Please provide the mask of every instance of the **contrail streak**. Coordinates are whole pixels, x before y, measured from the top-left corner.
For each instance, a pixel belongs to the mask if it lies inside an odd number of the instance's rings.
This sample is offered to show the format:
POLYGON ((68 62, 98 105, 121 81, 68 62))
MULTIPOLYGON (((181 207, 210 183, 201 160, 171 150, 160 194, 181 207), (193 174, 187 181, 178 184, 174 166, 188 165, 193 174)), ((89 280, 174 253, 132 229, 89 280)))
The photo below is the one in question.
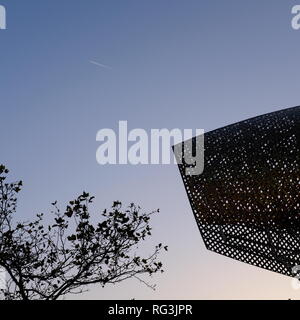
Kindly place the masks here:
POLYGON ((110 69, 112 69, 112 67, 102 64, 92 60, 89 61, 89 62, 103 68, 110 69))

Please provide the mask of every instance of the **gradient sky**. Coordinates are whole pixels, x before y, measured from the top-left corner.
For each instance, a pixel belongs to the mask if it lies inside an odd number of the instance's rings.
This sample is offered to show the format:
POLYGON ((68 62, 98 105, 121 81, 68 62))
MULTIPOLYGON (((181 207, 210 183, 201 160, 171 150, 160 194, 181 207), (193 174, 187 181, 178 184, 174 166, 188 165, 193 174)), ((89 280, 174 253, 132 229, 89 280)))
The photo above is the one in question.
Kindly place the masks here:
POLYGON ((6 5, 8 29, 0 32, 0 131, 1 153, 0 161, 11 169, 13 178, 23 179, 25 186, 20 198, 18 214, 20 219, 29 218, 39 212, 49 212, 51 201, 58 200, 62 207, 84 189, 98 197, 94 208, 100 211, 118 199, 125 203, 136 202, 146 210, 160 208, 161 212, 153 221, 154 233, 149 245, 161 242, 169 245, 170 251, 162 256, 166 273, 153 279, 158 285, 157 291, 153 292, 135 280, 106 288, 93 287, 90 292, 76 298, 105 299, 251 299, 300 298, 300 291, 292 290, 290 278, 244 264, 210 252, 205 249, 192 213, 178 170, 176 166, 99 166, 96 161, 96 150, 99 145, 95 139, 97 131, 103 128, 117 129, 119 120, 128 120, 129 129, 142 128, 149 130, 153 128, 202 128, 207 131, 254 116, 300 104, 299 72, 300 32, 291 28, 291 8, 300 1, 292 0, 277 1, 271 0, 248 1, 234 0, 147 0, 0 0, 0 4, 6 5), (88 61, 93 60, 112 68, 102 68, 88 61))

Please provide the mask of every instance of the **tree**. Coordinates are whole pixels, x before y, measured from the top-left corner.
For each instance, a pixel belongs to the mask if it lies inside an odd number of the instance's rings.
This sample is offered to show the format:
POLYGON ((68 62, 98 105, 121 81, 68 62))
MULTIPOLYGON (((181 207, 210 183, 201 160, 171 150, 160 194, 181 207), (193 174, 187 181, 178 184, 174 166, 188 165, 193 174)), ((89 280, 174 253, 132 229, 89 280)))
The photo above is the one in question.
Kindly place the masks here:
POLYGON ((53 224, 45 226, 43 214, 38 214, 34 221, 14 223, 13 216, 16 212, 17 194, 21 191, 22 181, 9 183, 6 180, 9 172, 4 166, 0 164, 0 267, 5 270, 8 276, 6 287, 0 290, 2 298, 18 300, 56 300, 69 293, 81 293, 87 290, 87 286, 93 284, 101 284, 103 287, 108 284, 115 284, 130 278, 135 278, 153 288, 140 275, 152 275, 158 272, 163 272, 162 263, 157 260, 160 251, 168 248, 158 244, 151 255, 144 258, 135 253, 137 246, 151 234, 150 216, 160 210, 148 213, 142 213, 141 208, 133 204, 124 209, 119 201, 114 202, 110 210, 105 210, 101 215, 100 222, 92 223, 88 207, 93 203, 94 198, 84 191, 75 201, 70 201, 65 211, 61 212, 56 202, 52 203, 53 207, 54 220, 53 224))

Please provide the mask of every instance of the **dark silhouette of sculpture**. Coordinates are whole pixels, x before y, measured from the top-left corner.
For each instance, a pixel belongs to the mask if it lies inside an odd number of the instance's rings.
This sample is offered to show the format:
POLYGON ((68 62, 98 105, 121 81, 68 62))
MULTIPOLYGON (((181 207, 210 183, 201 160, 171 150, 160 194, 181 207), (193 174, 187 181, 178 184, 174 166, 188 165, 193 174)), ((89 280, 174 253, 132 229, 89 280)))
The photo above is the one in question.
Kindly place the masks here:
POLYGON ((205 156, 204 171, 202 175, 194 176, 185 175, 186 164, 178 164, 192 209, 207 249, 243 262, 293 277, 293 267, 300 264, 300 151, 299 139, 300 123, 300 106, 264 115, 244 121, 204 134, 205 156))

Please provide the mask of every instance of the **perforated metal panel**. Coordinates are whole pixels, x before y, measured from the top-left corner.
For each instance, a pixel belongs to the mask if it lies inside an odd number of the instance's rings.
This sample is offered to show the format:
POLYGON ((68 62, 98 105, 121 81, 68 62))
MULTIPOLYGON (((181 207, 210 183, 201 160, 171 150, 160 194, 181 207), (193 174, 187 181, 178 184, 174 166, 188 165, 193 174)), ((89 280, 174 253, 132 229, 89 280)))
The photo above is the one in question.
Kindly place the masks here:
POLYGON ((191 206, 207 249, 243 262, 293 277, 292 268, 300 263, 300 174, 299 170, 300 162, 299 143, 300 113, 300 106, 264 115, 228 126, 208 133, 204 134, 205 152, 205 162, 203 174, 196 176, 186 176, 185 171, 187 165, 179 163, 179 167, 191 206))

